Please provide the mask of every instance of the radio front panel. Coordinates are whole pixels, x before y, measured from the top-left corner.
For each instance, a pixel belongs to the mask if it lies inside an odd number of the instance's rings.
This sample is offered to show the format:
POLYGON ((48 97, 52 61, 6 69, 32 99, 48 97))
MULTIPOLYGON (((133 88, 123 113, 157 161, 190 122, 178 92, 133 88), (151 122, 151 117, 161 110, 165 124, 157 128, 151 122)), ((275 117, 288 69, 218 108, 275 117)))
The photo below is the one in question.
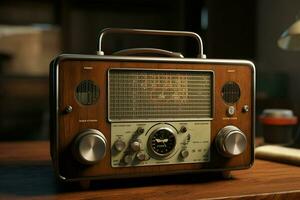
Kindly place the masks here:
POLYGON ((149 123, 112 123, 111 130, 111 155, 111 163, 112 167, 125 167, 140 166, 163 165, 174 164, 210 162, 210 143, 211 135, 210 126, 210 121, 186 121, 187 122, 149 123))
POLYGON ((255 73, 253 63, 246 61, 240 61, 200 59, 167 59, 139 57, 63 55, 54 61, 51 72, 52 100, 51 114, 52 124, 51 151, 56 171, 61 179, 68 180, 99 179, 139 176, 147 176, 189 172, 216 171, 223 171, 248 168, 252 164, 254 157, 254 77, 255 73), (234 145, 235 140, 239 142, 234 145))

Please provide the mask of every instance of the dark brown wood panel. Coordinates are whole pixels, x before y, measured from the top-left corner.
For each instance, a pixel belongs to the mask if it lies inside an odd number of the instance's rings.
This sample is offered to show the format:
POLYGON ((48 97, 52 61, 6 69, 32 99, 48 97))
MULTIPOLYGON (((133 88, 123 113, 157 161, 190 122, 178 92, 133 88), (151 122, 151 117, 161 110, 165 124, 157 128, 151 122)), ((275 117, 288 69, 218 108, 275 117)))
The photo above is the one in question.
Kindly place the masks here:
POLYGON ((59 155, 58 164, 61 175, 67 178, 90 178, 95 177, 102 178, 114 176, 116 177, 125 176, 139 176, 157 174, 165 174, 177 172, 206 169, 221 169, 248 168, 251 162, 253 141, 252 134, 253 117, 252 112, 242 113, 242 105, 248 105, 253 111, 252 99, 253 95, 252 90, 253 73, 252 68, 247 65, 237 64, 231 64, 171 63, 147 62, 94 61, 88 60, 77 60, 64 60, 59 63, 59 108, 60 112, 59 116, 58 155, 59 155), (211 126, 212 131, 211 136, 211 141, 214 141, 216 135, 220 129, 227 125, 234 125, 240 128, 246 135, 248 142, 246 151, 242 154, 233 158, 225 158, 218 153, 213 145, 211 145, 211 160, 209 163, 193 164, 181 164, 173 165, 155 166, 116 168, 112 168, 110 162, 110 124, 107 119, 107 70, 110 68, 140 68, 163 69, 175 69, 210 70, 214 72, 215 79, 214 84, 214 114, 211 126), (87 128, 92 128, 100 130, 105 136, 108 142, 107 149, 108 152, 104 159, 95 165, 87 166, 80 164, 73 159, 71 152, 71 148, 72 142, 78 133, 87 128), (87 79, 92 80, 100 86, 100 97, 95 105, 87 106, 80 105, 75 98, 74 91, 80 81, 87 79), (241 87, 241 99, 235 104, 236 110, 236 114, 230 118, 226 116, 226 110, 228 107, 221 97, 221 87, 228 81, 235 81, 241 87), (70 104, 73 108, 73 112, 69 114, 63 114, 63 109, 70 104), (97 122, 85 123, 78 123, 79 119, 97 119, 97 122), (83 67, 93 67, 92 70, 83 69, 83 67))

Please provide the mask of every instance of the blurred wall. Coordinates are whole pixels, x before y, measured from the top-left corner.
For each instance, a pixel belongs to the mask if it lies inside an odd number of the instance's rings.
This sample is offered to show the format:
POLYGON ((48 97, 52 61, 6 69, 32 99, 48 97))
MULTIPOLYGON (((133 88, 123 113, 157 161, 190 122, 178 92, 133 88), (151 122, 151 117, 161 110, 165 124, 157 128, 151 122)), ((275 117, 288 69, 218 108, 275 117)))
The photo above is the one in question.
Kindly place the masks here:
MULTIPOLYGON (((99 33, 101 29, 109 27, 143 28, 148 29, 183 30, 202 32, 200 24, 202 8, 205 2, 201 1, 169 0, 160 1, 144 0, 131 0, 127 1, 117 0, 104 1, 100 0, 66 0, 62 1, 56 0, 45 0, 41 1, 31 0, 0 0, 0 34, 15 29, 23 29, 50 28, 53 33, 58 28, 57 39, 54 41, 41 35, 34 36, 35 43, 23 34, 18 34, 14 40, 10 40, 4 43, 3 36, 0 45, 0 139, 10 140, 31 139, 47 139, 49 134, 48 91, 48 65, 53 57, 61 52, 68 53, 95 54, 97 50, 99 33), (51 50, 53 46, 57 47, 55 53, 50 55, 47 51, 51 50), (34 64, 41 59, 45 62, 34 64), (15 50, 22 50, 18 55, 15 50), (44 48, 32 48, 36 46, 44 48), (20 62, 12 62, 16 60, 20 62)), ((106 54, 126 48, 141 47, 151 47, 177 51, 193 57, 197 54, 196 42, 182 39, 177 37, 132 36, 116 35, 109 35, 104 38, 103 48, 106 54)))
MULTIPOLYGON (((145 0, 132 0, 128 1, 116 0, 107 1, 89 0, 84 1, 80 0, 53 1, 17 0, 13 1, 3 0, 0 4, 0 24, 26 25, 34 23, 46 23, 58 25, 62 32, 62 51, 70 53, 89 53, 94 54, 97 49, 97 41, 99 32, 102 28, 113 27, 160 29, 195 31, 201 35, 204 41, 204 50, 209 58, 250 59, 256 64, 257 72, 257 99, 258 115, 265 107, 275 107, 292 108, 300 116, 300 85, 298 81, 300 73, 300 52, 290 52, 281 50, 277 46, 277 40, 281 33, 293 23, 297 15, 300 17, 300 1, 296 0, 285 1, 281 0, 274 1, 268 0, 225 1, 211 0, 196 1, 174 0, 157 1, 145 0), (203 15, 203 10, 207 10, 208 16, 203 15), (203 23, 209 23, 205 28, 203 23), (206 22, 200 21, 207 18, 206 22)), ((191 57, 196 55, 197 47, 193 40, 187 40, 150 37, 135 37, 111 35, 105 38, 104 45, 105 53, 109 54, 120 49, 135 47, 152 47, 163 48, 175 51, 180 51, 191 57)), ((43 82, 46 89, 48 78, 44 76, 32 77, 21 75, 17 77, 5 76, 1 73, 0 78, 0 87, 7 87, 9 82, 17 87, 25 81, 33 88, 37 82, 43 82)), ((45 99, 40 107, 35 102, 38 98, 31 95, 26 95, 33 99, 31 104, 39 110, 46 110, 47 94, 42 93, 41 98, 45 99)), ((23 100, 12 95, 11 98, 21 100, 13 106, 7 106, 8 111, 3 112, 3 118, 14 109, 19 111, 18 106, 24 108, 23 100)), ((9 120, 8 125, 19 131, 14 120, 9 120)), ((1 101, 8 97, 7 93, 1 92, 0 97, 1 101)), ((34 115, 30 108, 26 115, 28 119, 34 115)), ((25 123, 32 127, 37 127, 37 123, 25 123)), ((8 59, 6 53, 2 59, 8 59)), ((24 121, 22 117, 18 115, 20 121, 24 121)), ((41 119, 40 112, 37 119, 41 119)), ((28 128, 28 132, 34 132, 28 128)), ((35 132, 41 132, 40 128, 35 132)))
POLYGON ((256 5, 256 1, 249 0, 245 1, 238 1, 230 0, 224 1, 212 0, 208 0, 208 38, 206 46, 207 46, 207 53, 210 58, 244 59, 248 59, 253 60, 255 56, 255 33, 256 5))
POLYGON ((274 90, 266 93, 258 93, 258 98, 275 97, 273 98, 279 102, 274 102, 268 106, 286 107, 294 109, 299 116, 300 112, 300 55, 300 51, 285 51, 280 49, 277 45, 277 41, 283 31, 287 29, 295 20, 297 15, 300 17, 300 0, 291 0, 287 1, 283 0, 278 0, 274 1, 270 0, 261 0, 257 2, 256 34, 256 46, 255 61, 258 73, 257 78, 259 83, 258 87, 264 84, 269 86, 269 90, 274 90), (277 88, 276 95, 273 91, 277 88))

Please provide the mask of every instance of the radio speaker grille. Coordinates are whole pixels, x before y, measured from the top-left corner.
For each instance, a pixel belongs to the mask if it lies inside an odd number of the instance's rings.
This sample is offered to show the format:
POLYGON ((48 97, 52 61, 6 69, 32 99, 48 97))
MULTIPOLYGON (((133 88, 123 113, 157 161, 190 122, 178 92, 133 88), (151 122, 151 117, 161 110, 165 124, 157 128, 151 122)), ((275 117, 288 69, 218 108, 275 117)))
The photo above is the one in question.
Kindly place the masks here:
POLYGON ((237 102, 239 100, 240 96, 240 88, 238 84, 234 82, 230 81, 225 84, 222 89, 222 97, 225 102, 229 104, 233 104, 237 102))
POLYGON ((177 71, 155 70, 111 69, 109 72, 109 119, 112 121, 122 121, 135 120, 140 121, 145 120, 149 121, 150 120, 160 121, 165 120, 193 119, 210 118, 212 117, 212 79, 213 75, 212 72, 204 71, 177 71))
POLYGON ((80 82, 80 83, 77 87, 75 92, 76 98, 81 104, 86 105, 91 105, 96 103, 99 96, 99 88, 93 81, 89 80, 84 80, 80 82))

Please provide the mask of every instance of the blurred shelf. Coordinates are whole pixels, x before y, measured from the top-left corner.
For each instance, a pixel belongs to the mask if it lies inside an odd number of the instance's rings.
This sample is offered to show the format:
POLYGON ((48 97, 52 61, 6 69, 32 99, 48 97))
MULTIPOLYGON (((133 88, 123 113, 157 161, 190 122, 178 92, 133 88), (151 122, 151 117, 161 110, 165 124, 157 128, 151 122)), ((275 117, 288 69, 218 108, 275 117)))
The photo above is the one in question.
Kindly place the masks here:
POLYGON ((1 132, 0 136, 0 140, 19 140, 41 138, 41 132, 43 132, 45 138, 47 138, 45 131, 47 132, 48 121, 49 89, 48 77, 42 76, 33 76, 11 75, 1 75, 0 78, 0 128, 1 132))

